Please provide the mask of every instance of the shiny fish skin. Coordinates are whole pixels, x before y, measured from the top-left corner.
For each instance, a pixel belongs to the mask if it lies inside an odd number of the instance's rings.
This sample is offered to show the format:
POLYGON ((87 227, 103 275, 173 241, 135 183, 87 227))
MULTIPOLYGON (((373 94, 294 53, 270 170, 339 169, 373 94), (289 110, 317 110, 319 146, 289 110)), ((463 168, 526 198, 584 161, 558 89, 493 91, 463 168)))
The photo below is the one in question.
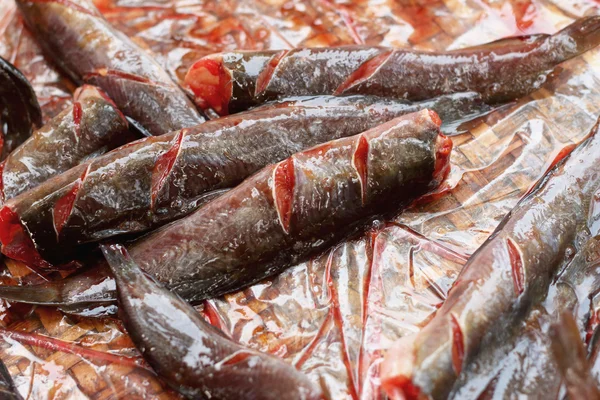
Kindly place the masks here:
POLYGON ((260 103, 283 96, 330 94, 340 95, 357 94, 384 96, 414 101, 432 98, 444 94, 463 92, 477 92, 490 104, 514 100, 539 88, 553 68, 560 63, 583 53, 600 43, 600 16, 581 18, 553 36, 540 35, 502 40, 485 45, 445 52, 428 52, 367 46, 348 46, 329 48, 302 48, 290 50, 256 51, 237 51, 206 56, 195 63, 186 74, 186 85, 195 93, 198 106, 205 109, 211 108, 221 115, 237 112, 260 103))
POLYGON ((202 123, 204 119, 184 93, 156 61, 127 37, 110 26, 91 1, 85 0, 60 1, 56 0, 17 0, 16 2, 28 26, 51 59, 76 82, 92 84, 102 88, 125 114, 138 122, 154 135, 160 135, 176 130, 202 123))
POLYGON ((0 194, 3 201, 12 198, 75 166, 91 156, 97 155, 117 147, 135 138, 128 131, 127 121, 110 99, 97 88, 85 85, 76 92, 75 104, 58 115, 37 131, 9 155, 0 166, 0 194))
MULTIPOLYGON (((277 272, 320 251, 348 234, 371 216, 396 210, 409 201, 438 185, 448 171, 451 141, 439 133, 439 119, 432 111, 425 110, 398 118, 362 134, 327 143, 297 154, 275 165, 268 166, 222 196, 205 205, 192 214, 140 239, 128 248, 132 257, 144 270, 188 301, 198 301, 241 288, 277 272), (290 172, 292 164, 296 179, 292 196, 277 197, 284 202, 277 208, 273 201, 273 172, 285 168, 290 172), (361 178, 367 178, 363 199, 361 180, 354 163, 358 141, 365 152, 358 158, 369 156, 366 171, 361 178)), ((0 287, 0 297, 16 301, 56 305, 70 309, 101 304, 114 299, 114 282, 105 266, 101 264, 94 268, 60 281, 29 287, 0 287)))
POLYGON ((422 103, 413 104, 360 96, 308 99, 264 106, 246 113, 204 123, 196 127, 158 137, 148 138, 132 143, 68 172, 53 180, 6 203, 0 212, 0 236, 5 254, 29 263, 36 263, 40 267, 70 261, 78 245, 106 239, 119 234, 129 234, 147 231, 188 214, 213 195, 211 191, 233 187, 266 165, 282 160, 296 152, 324 142, 357 134, 401 115, 430 106, 441 111, 444 117, 460 117, 461 113, 471 113, 478 96, 470 95, 444 97, 422 103), (14 224, 24 226, 22 235, 13 235, 14 224), (61 207, 66 202, 70 207, 61 207))
POLYGON ((538 304, 543 301, 552 278, 558 270, 581 229, 586 229, 590 204, 600 186, 600 135, 596 134, 597 124, 592 131, 594 135, 581 144, 569 157, 548 173, 534 191, 520 202, 503 221, 487 242, 469 259, 450 292, 446 301, 433 318, 419 334, 399 340, 387 354, 382 369, 382 381, 388 393, 392 398, 403 394, 407 397, 430 396, 435 399, 446 398, 462 369, 476 358, 485 339, 508 326, 512 326, 532 304, 538 304))
POLYGON ((145 274, 132 260, 122 245, 103 245, 102 250, 117 281, 119 314, 133 342, 156 372, 171 387, 190 399, 234 399, 279 400, 283 399, 298 400, 323 399, 320 389, 313 385, 305 375, 276 357, 246 348, 225 337, 219 330, 208 324, 196 310, 176 295, 165 289, 145 274))
POLYGON ((240 289, 274 274, 328 247, 346 235, 371 216, 394 210, 437 186, 448 171, 451 141, 439 133, 439 119, 435 113, 426 110, 398 118, 358 135, 329 142, 299 153, 277 164, 266 167, 235 188, 186 217, 149 235, 130 247, 130 253, 144 270, 189 301, 198 301, 240 289))
MULTIPOLYGON (((516 398, 521 395, 536 398, 558 398, 561 387, 561 379, 556 362, 551 350, 552 339, 551 326, 560 322, 560 316, 567 312, 575 318, 580 338, 585 338, 588 334, 588 328, 595 317, 593 301, 600 288, 600 236, 591 236, 585 224, 580 229, 574 242, 574 255, 565 259, 564 264, 556 269, 561 273, 550 285, 546 298, 539 304, 533 304, 524 321, 502 331, 481 344, 482 350, 470 364, 466 365, 450 396, 451 399, 467 398, 478 394, 480 399, 495 398, 516 398)), ((588 216, 595 216, 591 207, 588 216)), ((587 226, 591 225, 588 219, 587 226)))

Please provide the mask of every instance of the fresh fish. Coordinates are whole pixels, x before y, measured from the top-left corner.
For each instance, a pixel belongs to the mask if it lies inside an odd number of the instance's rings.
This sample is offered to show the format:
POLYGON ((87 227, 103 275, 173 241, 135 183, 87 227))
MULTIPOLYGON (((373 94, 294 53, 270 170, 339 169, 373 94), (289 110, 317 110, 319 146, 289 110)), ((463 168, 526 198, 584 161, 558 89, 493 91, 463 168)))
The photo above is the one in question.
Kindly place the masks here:
MULTIPOLYGON (((516 323, 500 331, 482 343, 480 352, 464 369, 454 386, 450 398, 454 399, 473 398, 485 399, 490 398, 516 398, 520 396, 531 398, 560 398, 561 380, 559 369, 552 351, 553 326, 560 323, 561 316, 566 313, 575 319, 580 338, 590 337, 592 332, 587 332, 597 324, 595 299, 600 289, 600 236, 589 237, 591 230, 594 235, 594 229, 589 230, 584 227, 577 235, 573 249, 567 251, 565 260, 557 270, 561 271, 557 279, 553 279, 545 299, 539 304, 533 304, 524 321, 516 323)), ((588 215, 595 215, 591 208, 588 215)), ((588 228, 594 225, 588 220, 588 228)))
MULTIPOLYGON (((321 251, 356 230, 373 216, 395 211, 412 200, 437 186, 447 173, 452 142, 439 132, 440 120, 433 111, 425 110, 398 118, 358 135, 329 142, 296 154, 281 162, 266 167, 230 191, 200 208, 192 214, 140 239, 129 247, 132 257, 144 270, 188 301, 194 302, 239 289, 272 275, 321 251)), ((26 287, 0 287, 0 297, 13 300, 56 305, 69 308, 114 300, 114 282, 104 267, 100 267, 58 282, 26 287)))
POLYGON ((237 51, 206 56, 192 65, 185 79, 186 85, 195 93, 197 105, 204 109, 211 108, 221 115, 238 112, 260 103, 283 96, 314 95, 345 95, 352 94, 373 95, 418 101, 446 94, 464 92, 477 92, 490 104, 510 101, 530 93, 541 86, 550 72, 560 63, 584 53, 600 43, 600 16, 581 18, 554 35, 538 35, 499 41, 486 45, 445 52, 429 52, 368 46, 349 46, 329 48, 300 48, 291 50, 237 51))
POLYGON ((90 157, 107 151, 134 139, 133 135, 129 133, 126 119, 107 96, 95 87, 86 85, 78 89, 75 95, 75 103, 38 130, 7 157, 0 166, 0 195, 3 202, 42 183, 51 177, 66 171, 90 157))
POLYGON ((592 220, 590 208, 596 200, 600 186, 600 135, 596 134, 599 125, 595 125, 590 137, 546 175, 537 187, 517 205, 483 246, 469 259, 450 292, 446 301, 433 318, 419 334, 399 340, 387 354, 382 365, 382 383, 391 398, 429 396, 435 399, 446 398, 462 370, 473 362, 489 338, 522 320, 528 309, 544 300, 552 278, 556 275, 566 256, 571 252, 580 232, 587 230, 588 217, 592 220))
POLYGON ((0 57, 0 159, 4 159, 9 153, 27 139, 35 128, 42 126, 42 113, 33 89, 28 81, 19 70, 7 61, 0 57))
POLYGON ((146 360, 166 383, 189 399, 251 399, 278 400, 283 399, 306 400, 323 398, 320 388, 316 387, 306 376, 276 357, 246 348, 228 338, 219 330, 206 322, 194 308, 150 278, 140 269, 122 245, 102 245, 102 250, 115 277, 117 283, 119 314, 131 338, 146 360))
POLYGON ((232 187, 268 164, 277 162, 299 151, 324 142, 357 134, 394 118, 429 106, 442 111, 444 117, 460 118, 461 114, 470 113, 477 103, 477 95, 445 96, 418 104, 358 96, 302 99, 261 107, 250 112, 207 122, 192 128, 137 141, 69 171, 55 179, 6 203, 0 211, 0 237, 4 254, 39 267, 45 267, 70 261, 81 244, 94 242, 121 234, 131 234, 149 230, 186 215, 214 196, 214 191, 232 187))
POLYGON ((76 82, 92 84, 103 89, 124 113, 138 122, 153 135, 159 135, 205 122, 203 118, 185 94, 156 61, 126 36, 112 28, 90 0, 17 0, 16 2, 28 26, 51 59, 76 82))

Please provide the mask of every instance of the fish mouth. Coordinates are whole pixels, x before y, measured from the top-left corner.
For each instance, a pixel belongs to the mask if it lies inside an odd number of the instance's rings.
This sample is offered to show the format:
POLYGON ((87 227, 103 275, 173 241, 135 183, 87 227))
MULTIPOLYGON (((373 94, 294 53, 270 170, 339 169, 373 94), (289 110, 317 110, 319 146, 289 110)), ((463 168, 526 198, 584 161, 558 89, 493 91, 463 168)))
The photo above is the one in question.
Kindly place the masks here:
POLYGON ((224 64, 222 55, 218 54, 207 56, 199 60, 191 66, 186 75, 185 80, 185 84, 194 93, 196 105, 203 110, 212 109, 221 116, 228 115, 228 108, 233 92, 232 78, 231 71, 224 64))
POLYGON ((434 180, 439 184, 447 177, 451 169, 450 158, 452 152, 453 144, 452 140, 448 137, 443 134, 444 133, 439 132, 435 145, 435 165, 433 175, 434 180))

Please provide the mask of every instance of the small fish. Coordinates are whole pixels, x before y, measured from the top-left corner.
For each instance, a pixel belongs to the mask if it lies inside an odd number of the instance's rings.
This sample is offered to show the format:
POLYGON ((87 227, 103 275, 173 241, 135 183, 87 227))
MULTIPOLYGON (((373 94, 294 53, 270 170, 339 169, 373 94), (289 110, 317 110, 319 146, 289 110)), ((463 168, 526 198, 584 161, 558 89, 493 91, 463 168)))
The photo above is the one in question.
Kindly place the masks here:
POLYGON ((16 67, 4 59, 0 57, 0 160, 5 159, 9 153, 22 143, 30 136, 34 129, 42 125, 42 113, 34 91, 29 82, 16 67))
POLYGON ((476 47, 444 52, 429 52, 368 46, 347 46, 328 48, 300 48, 289 50, 237 51, 206 56, 195 63, 188 71, 185 82, 195 95, 197 105, 204 109, 210 108, 222 115, 238 112, 269 100, 287 96, 360 94, 381 96, 416 101, 451 93, 476 92, 489 104, 500 103, 516 99, 534 91, 542 85, 548 75, 558 64, 583 53, 600 44, 600 16, 581 18, 554 35, 539 35, 505 39, 476 47))
POLYGON ((50 58, 54 62, 76 82, 96 85, 106 92, 124 114, 136 121, 153 135, 160 135, 176 130, 200 124, 205 121, 185 94, 156 61, 126 36, 112 27, 103 17, 92 1, 86 0, 17 0, 16 2, 26 23, 50 58))
MULTIPOLYGON (((199 301, 242 288, 281 271, 325 249, 360 228, 373 217, 395 212, 411 201, 438 186, 448 172, 452 141, 439 132, 440 119, 433 111, 425 110, 397 118, 361 134, 328 142, 298 153, 276 164, 267 166, 231 190, 201 207, 197 211, 138 240, 128 248, 136 263, 148 273, 188 301, 199 301)), ((26 287, 0 287, 0 296, 12 300, 56 305, 70 309, 114 299, 114 282, 104 266, 99 265, 93 269, 58 282, 26 287), (93 282, 92 288, 85 282, 93 282)))
POLYGON ((207 122, 195 127, 156 137, 142 139, 82 165, 37 188, 7 202, 0 211, 0 236, 4 254, 42 268, 70 261, 79 252, 87 251, 81 245, 125 234, 135 234, 153 229, 189 214, 225 189, 233 187, 265 166, 282 160, 304 149, 329 141, 357 134, 399 116, 430 107, 441 112, 444 117, 458 119, 478 108, 477 94, 442 96, 422 103, 408 104, 400 101, 360 96, 299 99, 263 106, 245 113, 207 122))
POLYGON ((137 265, 122 245, 101 245, 102 250, 117 283, 119 314, 132 340, 145 359, 168 385, 190 399, 234 399, 279 400, 283 399, 298 400, 323 399, 322 391, 303 374, 276 357, 246 348, 228 338, 220 331, 206 322, 197 311, 178 296, 170 292, 145 274, 137 265))
POLYGON ((581 144, 565 159, 556 165, 530 194, 521 200, 490 237, 470 258, 449 293, 447 300, 421 332, 398 341, 388 352, 382 365, 382 384, 391 398, 429 396, 435 399, 446 398, 464 368, 475 360, 489 338, 522 320, 529 307, 543 302, 553 277, 557 275, 578 237, 578 233, 587 229, 590 205, 600 187, 600 137, 597 123, 589 138, 581 144))

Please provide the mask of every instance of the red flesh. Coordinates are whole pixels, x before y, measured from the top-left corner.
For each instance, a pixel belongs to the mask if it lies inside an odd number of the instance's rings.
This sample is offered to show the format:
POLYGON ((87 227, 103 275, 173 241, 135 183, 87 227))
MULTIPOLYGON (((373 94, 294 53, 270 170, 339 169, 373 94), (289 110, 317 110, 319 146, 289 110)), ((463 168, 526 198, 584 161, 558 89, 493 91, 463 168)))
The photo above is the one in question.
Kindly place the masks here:
POLYGON ((512 276, 515 292, 518 296, 522 294, 524 289, 523 285, 524 283, 524 275, 522 259, 520 253, 511 239, 507 239, 507 247, 510 259, 511 270, 512 276))
POLYGON ((233 365, 241 362, 245 360, 250 356, 254 354, 244 351, 240 352, 238 352, 221 364, 224 365, 233 365))
POLYGON ((368 163, 369 145, 367 140, 362 134, 358 141, 357 146, 352 159, 353 165, 356 170, 358 174, 361 185, 361 189, 362 203, 365 204, 366 203, 368 170, 368 163))
POLYGON ((386 393, 387 393, 391 400, 414 400, 418 399, 421 393, 419 387, 413 384, 411 379, 404 376, 396 376, 382 381, 382 386, 386 393))
POLYGON ((282 162, 276 166, 273 175, 274 179, 273 186, 273 195, 276 207, 280 220, 282 226, 285 232, 289 233, 293 204, 293 197, 295 182, 295 175, 293 158, 289 158, 288 160, 282 162))
POLYGON ((159 156, 154 166, 152 174, 151 197, 151 207, 154 209, 157 198, 168 177, 172 170, 178 155, 184 137, 187 130, 183 128, 175 138, 172 145, 169 150, 159 156))
POLYGON ((72 108, 73 116, 73 122, 75 126, 75 130, 76 134, 77 137, 81 137, 81 127, 80 127, 82 115, 82 108, 81 103, 77 102, 76 101, 73 105, 73 110, 72 108))
POLYGON ((377 70, 389 57, 392 54, 392 50, 388 50, 383 53, 376 56, 366 61, 355 71, 335 90, 334 95, 340 95, 345 91, 352 86, 359 84, 364 81, 368 80, 377 70))
POLYGON ((257 78, 255 91, 255 95, 260 95, 266 88, 277 66, 282 58, 290 51, 285 50, 273 56, 265 68, 261 72, 257 78))
POLYGON ((222 58, 209 56, 197 61, 189 70, 185 78, 186 85, 190 87, 196 98, 196 103, 201 109, 213 108, 219 115, 228 115, 228 107, 232 94, 232 81, 230 73, 223 64, 222 58))
POLYGON ((87 176, 90 166, 88 166, 79 179, 74 184, 70 191, 57 201, 53 210, 53 222, 57 237, 60 235, 62 229, 67 222, 72 212, 75 201, 77 198, 78 193, 83 184, 83 182, 87 176))
POLYGON ((459 375, 462 369, 464 358, 464 339, 463 335, 462 330, 459 323, 454 314, 450 314, 450 322, 452 334, 452 361, 454 370, 457 376, 459 375))
POLYGON ((2 253, 9 257, 23 262, 30 266, 36 266, 42 268, 49 268, 52 266, 42 258, 36 249, 32 240, 21 223, 19 216, 12 210, 5 205, 0 211, 0 241, 2 244, 2 253))
MULTIPOLYGON (((436 144, 436 152, 435 165, 433 175, 434 180, 438 182, 442 182, 447 176, 450 170, 450 157, 453 147, 453 143, 451 139, 441 133, 439 133, 436 144)), ((431 112, 437 116, 438 121, 439 119, 436 114, 431 112)))

